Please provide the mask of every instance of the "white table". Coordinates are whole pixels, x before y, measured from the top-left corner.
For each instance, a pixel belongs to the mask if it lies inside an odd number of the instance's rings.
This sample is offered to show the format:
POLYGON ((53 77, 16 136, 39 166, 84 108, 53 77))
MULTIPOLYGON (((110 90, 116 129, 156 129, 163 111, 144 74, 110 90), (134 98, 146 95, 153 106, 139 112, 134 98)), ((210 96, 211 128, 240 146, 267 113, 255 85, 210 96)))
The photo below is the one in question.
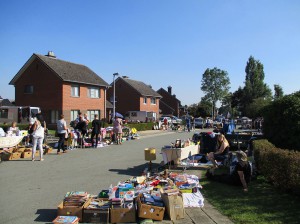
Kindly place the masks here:
POLYGON ((12 136, 8 137, 0 137, 0 148, 7 148, 16 146, 22 141, 23 137, 24 136, 12 136))
POLYGON ((164 163, 165 164, 170 163, 168 162, 174 161, 174 164, 180 164, 180 161, 189 157, 190 156, 194 155, 199 153, 199 145, 192 145, 182 148, 162 148, 162 150, 161 151, 164 163))

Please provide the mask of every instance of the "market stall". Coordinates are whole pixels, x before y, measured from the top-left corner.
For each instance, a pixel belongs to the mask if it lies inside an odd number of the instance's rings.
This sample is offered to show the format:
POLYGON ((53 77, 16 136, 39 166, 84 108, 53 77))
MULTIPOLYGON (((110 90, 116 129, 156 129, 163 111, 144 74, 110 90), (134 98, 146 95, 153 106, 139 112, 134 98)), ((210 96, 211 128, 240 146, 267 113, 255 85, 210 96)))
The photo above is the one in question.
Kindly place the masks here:
POLYGON ((197 145, 193 144, 182 148, 181 146, 180 148, 166 147, 166 146, 161 149, 161 151, 163 159, 164 164, 171 163, 169 162, 174 161, 174 164, 180 164, 180 161, 189 157, 190 156, 194 155, 199 153, 199 145, 197 145))

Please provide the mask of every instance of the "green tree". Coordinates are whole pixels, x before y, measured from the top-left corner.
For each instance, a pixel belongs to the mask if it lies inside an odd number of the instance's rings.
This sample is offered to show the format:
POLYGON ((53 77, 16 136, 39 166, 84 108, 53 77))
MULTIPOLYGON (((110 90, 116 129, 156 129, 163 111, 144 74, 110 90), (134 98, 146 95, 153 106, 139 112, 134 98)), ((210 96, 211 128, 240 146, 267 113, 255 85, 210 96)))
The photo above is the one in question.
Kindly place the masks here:
POLYGON ((250 56, 246 65, 245 71, 246 73, 244 92, 244 101, 249 103, 249 104, 253 102, 254 99, 261 98, 261 97, 266 98, 271 98, 272 95, 271 90, 264 82, 265 77, 263 64, 259 61, 254 59, 254 57, 250 56))
POLYGON ((252 118, 258 117, 262 117, 262 111, 264 108, 265 107, 270 104, 271 100, 270 99, 258 98, 256 99, 254 99, 252 103, 251 103, 246 107, 246 111, 245 115, 252 118))
POLYGON ((284 95, 283 90, 281 86, 277 84, 275 84, 274 87, 274 100, 280 99, 284 95))
MULTIPOLYGON (((201 90, 205 93, 205 97, 208 101, 212 102, 212 111, 213 111, 215 110, 216 102, 223 99, 224 97, 228 95, 230 80, 226 71, 218 69, 216 67, 212 69, 206 69, 206 70, 202 76, 201 86, 201 90)), ((214 111, 212 116, 214 117, 214 111)))

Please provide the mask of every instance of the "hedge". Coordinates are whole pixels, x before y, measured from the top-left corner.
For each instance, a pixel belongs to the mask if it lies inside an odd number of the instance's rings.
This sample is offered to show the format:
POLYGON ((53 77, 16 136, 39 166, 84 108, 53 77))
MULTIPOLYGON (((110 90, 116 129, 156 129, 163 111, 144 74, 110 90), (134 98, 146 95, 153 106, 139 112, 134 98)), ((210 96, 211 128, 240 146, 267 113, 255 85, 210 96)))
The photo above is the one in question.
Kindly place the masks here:
POLYGON ((283 190, 294 192, 300 195, 300 152, 292 150, 283 149, 277 148, 271 143, 266 140, 257 140, 253 142, 254 152, 254 158, 256 163, 256 167, 259 173, 260 173, 271 183, 275 186, 283 190))

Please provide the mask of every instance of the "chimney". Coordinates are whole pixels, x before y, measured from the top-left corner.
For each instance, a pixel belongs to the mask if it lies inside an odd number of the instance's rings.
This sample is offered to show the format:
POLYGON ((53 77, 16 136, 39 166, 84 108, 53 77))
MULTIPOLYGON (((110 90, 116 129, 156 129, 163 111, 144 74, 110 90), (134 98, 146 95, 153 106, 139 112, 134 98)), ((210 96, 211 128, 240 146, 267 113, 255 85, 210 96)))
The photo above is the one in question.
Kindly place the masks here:
POLYGON ((172 94, 172 87, 170 86, 168 86, 168 92, 171 96, 172 94))
POLYGON ((48 51, 48 54, 46 56, 53 58, 57 58, 56 57, 53 51, 48 51))

